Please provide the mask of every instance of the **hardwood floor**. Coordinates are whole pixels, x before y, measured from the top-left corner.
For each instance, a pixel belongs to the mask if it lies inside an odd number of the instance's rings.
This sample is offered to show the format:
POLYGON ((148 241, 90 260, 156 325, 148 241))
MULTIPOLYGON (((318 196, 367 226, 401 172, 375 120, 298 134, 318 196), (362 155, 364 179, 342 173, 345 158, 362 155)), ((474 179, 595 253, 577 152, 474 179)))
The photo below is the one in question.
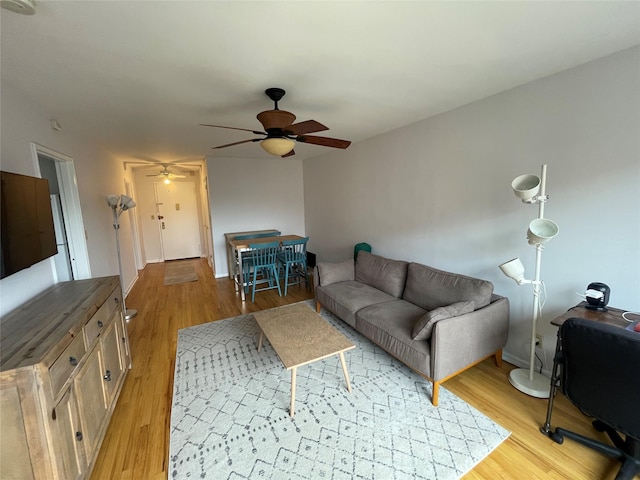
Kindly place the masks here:
MULTIPOLYGON (((248 301, 243 305, 230 280, 214 278, 205 260, 193 260, 198 274, 198 282, 163 286, 165 264, 150 264, 143 271, 127 299, 127 307, 138 309, 138 315, 128 324, 133 364, 125 383, 92 474, 91 480, 132 480, 172 478, 168 456, 170 418, 176 345, 178 329, 312 298, 312 292, 299 287, 290 287, 288 297, 279 297, 275 291, 257 292, 255 305, 248 301)), ((547 400, 532 398, 515 390, 508 382, 508 372, 514 367, 505 362, 500 369, 490 359, 446 382, 443 386, 460 397, 512 432, 511 436, 464 478, 469 479, 559 479, 572 480, 613 479, 618 466, 616 462, 569 440, 559 446, 539 432, 539 427, 545 420, 547 400)), ((597 435, 588 420, 559 393, 554 411, 553 425, 561 425, 590 436, 597 435)))

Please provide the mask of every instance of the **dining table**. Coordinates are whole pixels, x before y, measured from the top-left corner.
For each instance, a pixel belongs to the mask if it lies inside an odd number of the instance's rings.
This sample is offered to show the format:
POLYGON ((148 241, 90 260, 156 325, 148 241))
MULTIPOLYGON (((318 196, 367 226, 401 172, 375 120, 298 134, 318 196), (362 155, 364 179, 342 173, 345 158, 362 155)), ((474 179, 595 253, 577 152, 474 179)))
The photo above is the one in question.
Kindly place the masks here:
POLYGON ((224 233, 225 241, 225 247, 227 256, 228 274, 229 279, 233 280, 237 273, 234 266, 235 260, 235 253, 233 248, 229 242, 238 236, 259 235, 271 233, 274 235, 279 235, 280 231, 276 229, 268 229, 262 230, 243 231, 224 233))
POLYGON ((238 264, 240 267, 235 269, 237 273, 236 274, 234 280, 236 286, 236 290, 240 289, 241 299, 244 303, 246 299, 245 290, 244 288, 245 282, 242 266, 242 253, 250 250, 250 245, 277 242, 282 246, 282 242, 288 240, 299 240, 305 238, 298 235, 288 234, 290 235, 281 235, 239 240, 235 239, 229 241, 229 245, 233 248, 238 260, 238 264))

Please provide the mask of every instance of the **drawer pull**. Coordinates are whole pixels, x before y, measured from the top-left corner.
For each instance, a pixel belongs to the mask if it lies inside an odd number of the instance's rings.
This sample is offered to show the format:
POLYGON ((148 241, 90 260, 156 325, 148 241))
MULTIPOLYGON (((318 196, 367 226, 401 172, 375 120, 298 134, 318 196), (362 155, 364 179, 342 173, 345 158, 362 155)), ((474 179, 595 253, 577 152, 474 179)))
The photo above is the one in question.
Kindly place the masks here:
POLYGON ((98 321, 97 323, 98 327, 102 328, 104 325, 105 324, 101 321, 98 321))
POLYGON ((75 435, 77 441, 82 441, 83 439, 83 437, 82 432, 78 431, 77 431, 75 435))
POLYGON ((76 357, 70 356, 69 359, 70 364, 73 366, 77 366, 78 362, 77 358, 76 357))
POLYGON ((103 378, 107 381, 111 381, 111 372, 110 370, 106 370, 106 372, 103 378))
POLYGON ((114 300, 116 304, 119 304, 119 298, 117 297, 115 297, 114 300))

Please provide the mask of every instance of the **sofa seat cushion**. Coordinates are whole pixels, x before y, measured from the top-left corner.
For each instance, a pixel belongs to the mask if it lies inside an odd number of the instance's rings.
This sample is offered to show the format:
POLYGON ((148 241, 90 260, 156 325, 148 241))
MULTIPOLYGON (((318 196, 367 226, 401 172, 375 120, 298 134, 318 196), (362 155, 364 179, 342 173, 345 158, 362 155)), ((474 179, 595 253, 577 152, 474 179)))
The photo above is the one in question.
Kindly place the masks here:
POLYGON ((482 308, 490 303, 494 285, 488 281, 436 269, 416 263, 410 263, 408 269, 406 284, 402 299, 415 304, 429 311, 444 306, 463 301, 473 301, 476 309, 482 308))
POLYGON ((351 326, 355 328, 355 313, 361 309, 370 305, 396 300, 394 297, 368 285, 355 281, 343 281, 324 286, 325 285, 318 286, 316 290, 316 300, 320 302, 325 308, 333 313, 351 326))
POLYGON ((400 298, 403 292, 407 275, 407 270, 408 262, 388 259, 383 257, 362 251, 358 253, 355 269, 355 280, 366 284, 376 288, 396 298, 400 298))
POLYGON ((360 309, 356 314, 356 329, 388 352, 410 367, 428 376, 431 374, 430 343, 426 341, 416 341, 412 339, 412 330, 415 323, 427 312, 423 309, 402 299, 373 305, 360 309))

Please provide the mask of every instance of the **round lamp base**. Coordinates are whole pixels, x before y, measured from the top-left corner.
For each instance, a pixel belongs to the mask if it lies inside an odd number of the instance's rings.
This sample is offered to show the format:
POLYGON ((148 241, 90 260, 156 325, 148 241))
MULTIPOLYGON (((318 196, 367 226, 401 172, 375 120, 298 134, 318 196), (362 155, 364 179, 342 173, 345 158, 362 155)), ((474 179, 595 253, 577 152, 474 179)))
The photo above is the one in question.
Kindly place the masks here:
POLYGON ((138 313, 136 309, 126 309, 125 316, 125 321, 127 321, 127 322, 131 319, 137 316, 137 312, 138 313))
POLYGON ((531 396, 538 398, 549 398, 550 388, 550 379, 536 372, 533 373, 532 381, 529 377, 529 370, 520 368, 521 369, 515 369, 510 372, 509 379, 510 383, 518 390, 531 396))

